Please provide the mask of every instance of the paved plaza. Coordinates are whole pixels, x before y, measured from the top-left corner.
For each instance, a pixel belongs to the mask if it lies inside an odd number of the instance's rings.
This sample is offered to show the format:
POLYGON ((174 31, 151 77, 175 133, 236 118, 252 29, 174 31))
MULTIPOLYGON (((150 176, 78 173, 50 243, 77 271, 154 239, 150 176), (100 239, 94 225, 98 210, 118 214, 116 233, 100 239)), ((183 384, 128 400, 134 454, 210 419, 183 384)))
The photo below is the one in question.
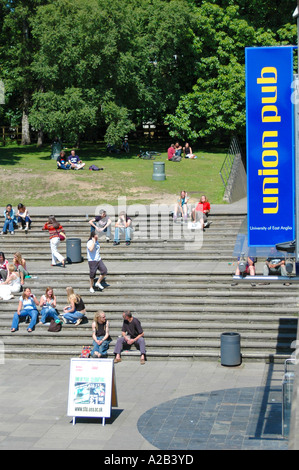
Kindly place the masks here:
POLYGON ((171 361, 150 361, 140 366, 138 358, 126 358, 115 366, 115 372, 118 406, 112 409, 112 417, 107 419, 104 427, 100 418, 77 418, 75 426, 67 412, 70 360, 39 360, 6 359, 0 366, 0 450, 45 450, 49 449, 72 450, 101 450, 109 456, 112 451, 144 450, 193 451, 200 449, 243 449, 287 449, 287 440, 281 437, 281 409, 283 364, 245 363, 235 367, 224 367, 217 361, 171 361))

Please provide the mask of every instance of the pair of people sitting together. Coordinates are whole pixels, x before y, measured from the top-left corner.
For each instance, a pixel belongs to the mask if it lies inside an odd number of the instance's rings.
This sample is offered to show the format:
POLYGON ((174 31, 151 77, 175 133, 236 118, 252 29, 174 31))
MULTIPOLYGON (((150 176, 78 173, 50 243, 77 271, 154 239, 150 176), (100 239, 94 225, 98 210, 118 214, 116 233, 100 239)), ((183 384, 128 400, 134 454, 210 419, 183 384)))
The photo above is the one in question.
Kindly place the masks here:
MULTIPOLYGON (((210 204, 205 195, 202 195, 199 201, 195 207, 191 211, 191 220, 193 224, 199 222, 202 230, 208 225, 208 216, 210 212, 211 208, 210 204)), ((188 204, 189 198, 186 191, 181 191, 180 196, 175 206, 173 217, 174 222, 178 221, 177 220, 178 216, 182 216, 184 222, 187 222, 188 216, 188 204)))
MULTIPOLYGON (((280 275, 284 277, 288 277, 288 268, 284 259, 278 256, 274 257, 273 256, 266 259, 263 269, 263 276, 276 275, 280 275)), ((247 261, 239 258, 236 270, 235 275, 248 274, 253 277, 256 273, 255 265, 256 261, 256 257, 247 257, 247 261)))
POLYGON ((57 159, 57 168, 60 169, 64 170, 68 170, 72 169, 77 170, 83 169, 85 165, 82 161, 76 154, 75 150, 72 150, 70 156, 66 158, 65 153, 64 151, 61 151, 59 156, 57 159))

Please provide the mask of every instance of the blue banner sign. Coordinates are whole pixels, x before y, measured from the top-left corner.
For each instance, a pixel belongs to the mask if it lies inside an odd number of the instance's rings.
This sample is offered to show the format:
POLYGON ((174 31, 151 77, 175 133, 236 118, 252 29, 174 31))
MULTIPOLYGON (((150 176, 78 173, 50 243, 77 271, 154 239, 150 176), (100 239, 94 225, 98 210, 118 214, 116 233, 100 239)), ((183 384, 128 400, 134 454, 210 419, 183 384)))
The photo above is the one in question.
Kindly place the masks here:
POLYGON ((294 123, 292 97, 293 67, 293 47, 275 47, 245 48, 246 66, 246 125, 247 153, 247 187, 248 209, 248 246, 273 246, 278 243, 293 240, 295 236, 295 214, 294 123))

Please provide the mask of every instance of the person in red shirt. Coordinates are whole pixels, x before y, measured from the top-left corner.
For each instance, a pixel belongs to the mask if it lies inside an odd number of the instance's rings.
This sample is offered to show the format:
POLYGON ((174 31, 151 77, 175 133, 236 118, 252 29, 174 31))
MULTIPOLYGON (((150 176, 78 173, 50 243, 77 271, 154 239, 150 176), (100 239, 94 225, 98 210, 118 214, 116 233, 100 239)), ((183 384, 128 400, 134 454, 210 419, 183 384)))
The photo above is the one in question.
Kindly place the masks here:
POLYGON ((8 260, 5 259, 5 256, 3 252, 0 252, 0 282, 2 281, 6 281, 8 273, 8 260))
POLYGON ((203 230, 205 225, 206 227, 208 214, 210 213, 210 204, 205 195, 203 195, 195 208, 193 209, 192 210, 191 218, 193 222, 195 222, 200 221, 201 225, 201 227, 203 230))
POLYGON ((176 145, 172 144, 171 145, 168 149, 168 160, 172 161, 173 157, 175 153, 175 146, 176 145))
POLYGON ((42 229, 43 230, 49 230, 50 245, 52 257, 52 266, 54 266, 60 263, 61 266, 65 267, 65 260, 63 256, 58 252, 58 247, 60 243, 60 232, 63 232, 63 228, 56 220, 54 216, 50 216, 47 223, 46 223, 42 229), (57 263, 57 259, 58 261, 59 263, 57 263))

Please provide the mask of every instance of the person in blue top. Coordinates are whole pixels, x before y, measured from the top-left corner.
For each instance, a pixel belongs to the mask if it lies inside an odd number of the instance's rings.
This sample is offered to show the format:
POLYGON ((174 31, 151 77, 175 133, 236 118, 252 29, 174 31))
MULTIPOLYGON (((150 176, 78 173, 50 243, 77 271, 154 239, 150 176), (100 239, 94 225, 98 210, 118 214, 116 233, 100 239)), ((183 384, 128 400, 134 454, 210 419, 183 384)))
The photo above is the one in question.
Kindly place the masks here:
POLYGON ((8 204, 6 207, 5 211, 4 209, 4 215, 5 219, 3 229, 1 233, 1 235, 6 234, 8 230, 11 234, 12 235, 14 235, 14 224, 17 224, 17 221, 14 210, 13 209, 11 204, 8 204))
POLYGON ((18 328, 20 318, 26 318, 28 315, 31 319, 30 323, 27 329, 28 333, 32 332, 36 324, 38 316, 38 312, 37 307, 39 303, 35 296, 31 293, 31 289, 27 287, 24 291, 19 300, 18 311, 14 314, 11 329, 11 333, 15 332, 18 328))
POLYGON ((176 222, 177 218, 180 213, 183 218, 184 222, 188 221, 187 220, 188 212, 187 203, 189 199, 189 198, 186 191, 181 191, 180 196, 178 200, 174 210, 173 217, 174 222, 176 222))
POLYGON ((71 154, 68 158, 68 160, 71 169, 79 170, 84 168, 85 165, 80 158, 76 155, 75 150, 73 150, 72 149, 71 154))

